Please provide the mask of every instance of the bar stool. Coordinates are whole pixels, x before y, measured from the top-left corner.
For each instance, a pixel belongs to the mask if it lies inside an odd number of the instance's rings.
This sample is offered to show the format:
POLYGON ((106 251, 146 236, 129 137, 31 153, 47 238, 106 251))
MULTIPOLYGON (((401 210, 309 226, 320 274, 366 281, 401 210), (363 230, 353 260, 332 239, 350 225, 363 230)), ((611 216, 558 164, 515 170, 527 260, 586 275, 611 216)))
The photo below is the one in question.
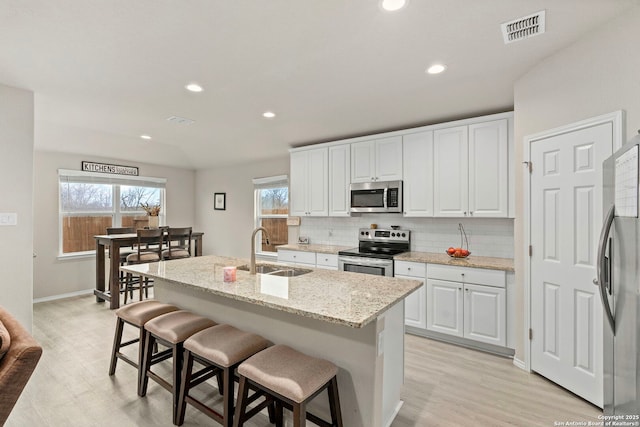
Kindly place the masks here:
POLYGON ((122 307, 116 311, 117 319, 111 358, 109 373, 110 376, 114 374, 116 369, 117 360, 120 359, 138 369, 141 365, 141 361, 145 342, 145 336, 144 325, 150 320, 164 314, 179 310, 176 306, 159 302, 155 300, 146 300, 129 304, 122 307), (129 341, 122 343, 123 328, 126 323, 139 329, 139 337, 129 341), (121 348, 139 342, 137 362, 132 360, 124 354, 120 352, 121 348))
MULTIPOLYGON (((162 248, 164 237, 164 230, 160 229, 140 229, 136 231, 137 233, 137 251, 128 255, 126 259, 128 265, 138 264, 143 263, 158 262, 162 260, 162 248)), ((148 297, 149 278, 139 278, 139 284, 140 300, 143 300, 143 287, 145 292, 145 296, 148 297)), ((132 274, 127 272, 126 280, 125 305, 127 301, 128 292, 132 293, 133 287, 132 274)))
MULTIPOLYGON (((230 325, 217 325, 195 333, 184 342, 184 363, 178 405, 177 425, 182 425, 185 417, 186 406, 187 402, 225 427, 231 427, 233 423, 235 375, 235 370, 239 364, 256 353, 268 347, 269 342, 259 335, 242 331, 230 325), (219 391, 223 398, 223 409, 221 414, 190 395, 190 389, 215 375, 218 377, 219 391), (197 372, 193 372, 194 360, 201 364, 205 367, 197 372)), ((268 400, 260 405, 259 411, 271 402, 268 400)))
POLYGON ((177 411, 178 393, 180 389, 181 372, 183 361, 183 349, 184 341, 197 332, 216 325, 214 321, 184 310, 178 310, 159 316, 149 321, 144 325, 145 333, 145 345, 141 367, 139 371, 138 395, 142 397, 146 395, 149 377, 172 393, 173 407, 173 423, 177 423, 177 411), (151 370, 151 366, 173 357, 172 383, 171 383, 151 370), (169 348, 165 351, 153 354, 152 349, 156 341, 169 348))
POLYGON ((179 228, 173 227, 168 227, 167 230, 168 249, 163 250, 162 255, 163 260, 167 260, 185 258, 191 257, 192 227, 183 227, 179 228))
POLYGON ((276 399, 276 426, 282 426, 283 420, 283 405, 293 411, 294 427, 302 427, 306 425, 306 418, 316 424, 325 427, 343 427, 336 375, 338 370, 334 364, 326 360, 308 356, 284 345, 274 345, 254 355, 239 365, 238 370, 239 381, 238 398, 234 420, 234 427, 243 426, 246 421, 254 415, 253 411, 246 413, 248 403, 248 386, 254 386, 276 399), (330 423, 306 411, 306 405, 326 388, 328 392, 332 423, 330 423))

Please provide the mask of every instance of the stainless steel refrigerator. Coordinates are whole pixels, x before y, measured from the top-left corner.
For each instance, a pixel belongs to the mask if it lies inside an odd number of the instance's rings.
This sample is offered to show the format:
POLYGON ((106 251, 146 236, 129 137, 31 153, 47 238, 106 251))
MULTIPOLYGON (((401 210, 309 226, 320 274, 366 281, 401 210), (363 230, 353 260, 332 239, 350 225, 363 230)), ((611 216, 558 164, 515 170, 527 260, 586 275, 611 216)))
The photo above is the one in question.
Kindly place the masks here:
POLYGON ((594 282, 600 289, 600 295, 604 310, 604 415, 623 415, 636 416, 640 415, 640 251, 640 221, 638 217, 639 183, 639 168, 640 134, 631 140, 603 163, 604 185, 603 198, 605 219, 601 233, 598 252, 597 277, 594 282))

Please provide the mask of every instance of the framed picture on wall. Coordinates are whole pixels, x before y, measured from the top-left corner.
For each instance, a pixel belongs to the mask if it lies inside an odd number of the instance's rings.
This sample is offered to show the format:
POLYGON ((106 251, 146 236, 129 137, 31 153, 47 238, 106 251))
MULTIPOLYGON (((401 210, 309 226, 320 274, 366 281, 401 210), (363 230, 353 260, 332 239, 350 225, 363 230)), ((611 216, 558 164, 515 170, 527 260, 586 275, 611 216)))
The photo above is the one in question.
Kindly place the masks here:
POLYGON ((214 209, 217 210, 225 210, 226 208, 226 193, 214 193, 214 209))

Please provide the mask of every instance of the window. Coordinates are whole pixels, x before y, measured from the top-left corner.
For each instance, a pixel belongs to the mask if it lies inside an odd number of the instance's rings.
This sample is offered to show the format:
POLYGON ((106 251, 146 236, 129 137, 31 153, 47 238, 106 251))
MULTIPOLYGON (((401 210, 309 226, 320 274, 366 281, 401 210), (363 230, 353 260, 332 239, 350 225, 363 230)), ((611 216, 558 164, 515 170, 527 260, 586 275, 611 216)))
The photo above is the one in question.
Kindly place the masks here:
POLYGON ((263 233, 257 233, 257 247, 260 248, 260 252, 274 254, 276 251, 276 245, 288 244, 288 231, 287 220, 289 211, 288 202, 288 181, 287 176, 274 176, 276 177, 258 178, 253 180, 255 192, 255 217, 256 227, 263 227, 268 230, 269 244, 266 243, 263 233))
POLYGON ((149 222, 147 216, 141 205, 142 203, 161 206, 160 222, 164 223, 165 178, 121 177, 96 173, 66 170, 59 170, 59 223, 60 227, 59 252, 62 255, 92 253, 96 250, 93 235, 106 234, 107 227, 130 227, 141 228, 149 222))

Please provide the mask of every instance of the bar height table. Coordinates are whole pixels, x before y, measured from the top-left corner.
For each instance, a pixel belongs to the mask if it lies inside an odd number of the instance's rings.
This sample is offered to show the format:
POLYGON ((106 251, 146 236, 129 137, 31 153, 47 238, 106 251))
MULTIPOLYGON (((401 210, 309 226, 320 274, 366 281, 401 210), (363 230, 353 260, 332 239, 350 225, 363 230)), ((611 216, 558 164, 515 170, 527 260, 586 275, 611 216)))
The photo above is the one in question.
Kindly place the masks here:
MULTIPOLYGON (((119 262, 119 252, 121 247, 131 246, 137 243, 137 233, 129 233, 127 234, 101 235, 95 235, 94 238, 96 242, 96 285, 94 291, 96 302, 110 301, 110 309, 117 309, 120 305, 119 262), (105 247, 109 248, 110 257, 109 268, 109 286, 107 290, 104 271, 105 267, 105 247)), ((194 241, 194 256, 202 256, 202 246, 203 232, 192 232, 192 238, 194 241)), ((169 239, 166 235, 164 239, 169 239)))

